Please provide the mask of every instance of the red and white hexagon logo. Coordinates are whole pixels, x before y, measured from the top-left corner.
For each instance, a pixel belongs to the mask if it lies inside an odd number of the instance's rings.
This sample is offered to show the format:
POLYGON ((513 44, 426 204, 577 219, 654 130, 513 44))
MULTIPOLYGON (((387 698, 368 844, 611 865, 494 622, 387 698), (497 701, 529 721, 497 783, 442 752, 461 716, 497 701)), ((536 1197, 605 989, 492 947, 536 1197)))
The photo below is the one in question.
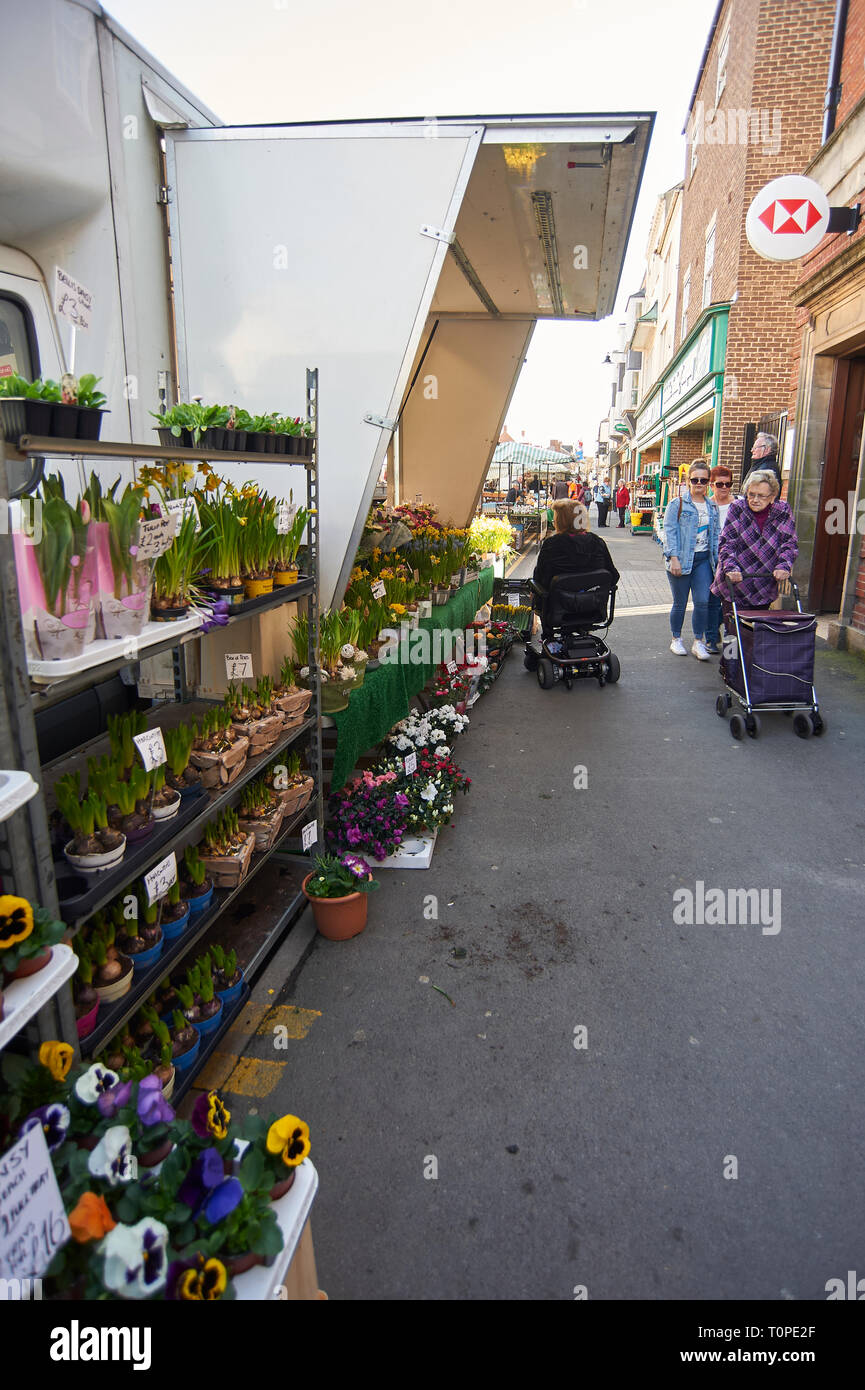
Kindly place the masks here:
POLYGON ((778 178, 765 185, 751 203, 746 216, 746 235, 753 250, 763 258, 779 262, 797 259, 813 250, 825 236, 829 218, 829 204, 825 193, 814 180, 798 175, 786 175, 778 178))

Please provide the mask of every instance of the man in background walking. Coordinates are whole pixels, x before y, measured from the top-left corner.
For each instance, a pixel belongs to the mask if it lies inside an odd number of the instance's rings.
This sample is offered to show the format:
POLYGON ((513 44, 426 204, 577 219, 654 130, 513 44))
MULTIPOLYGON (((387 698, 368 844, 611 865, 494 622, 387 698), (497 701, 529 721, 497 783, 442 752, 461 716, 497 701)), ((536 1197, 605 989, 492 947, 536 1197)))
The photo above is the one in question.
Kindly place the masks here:
POLYGON ((610 503, 610 488, 605 482, 601 481, 595 486, 594 495, 598 510, 598 528, 607 526, 607 515, 610 503))
POLYGON ((742 481, 742 494, 744 495, 747 476, 750 472, 757 470, 769 470, 775 473, 780 488, 782 484, 781 467, 778 458, 779 440, 774 436, 765 432, 759 432, 755 438, 751 453, 751 463, 742 481))

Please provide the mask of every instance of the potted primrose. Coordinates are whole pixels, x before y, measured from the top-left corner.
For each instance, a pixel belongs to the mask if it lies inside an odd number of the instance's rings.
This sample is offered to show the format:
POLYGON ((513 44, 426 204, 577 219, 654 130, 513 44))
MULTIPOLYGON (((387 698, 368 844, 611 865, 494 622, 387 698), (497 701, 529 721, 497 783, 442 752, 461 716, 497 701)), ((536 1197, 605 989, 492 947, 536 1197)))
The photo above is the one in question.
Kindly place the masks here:
POLYGON ((379 886, 365 860, 354 854, 346 853, 340 856, 325 854, 315 858, 313 872, 307 875, 302 884, 302 890, 311 906, 317 930, 327 939, 337 941, 347 940, 363 931, 367 923, 368 893, 379 886))

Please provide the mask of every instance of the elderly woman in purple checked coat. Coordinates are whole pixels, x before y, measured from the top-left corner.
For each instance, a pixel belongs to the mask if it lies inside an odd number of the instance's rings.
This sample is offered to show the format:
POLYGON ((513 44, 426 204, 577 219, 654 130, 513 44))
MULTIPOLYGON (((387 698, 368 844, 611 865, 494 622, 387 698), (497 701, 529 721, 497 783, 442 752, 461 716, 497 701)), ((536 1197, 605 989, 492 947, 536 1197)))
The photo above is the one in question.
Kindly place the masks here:
POLYGON ((778 479, 772 470, 750 472, 746 482, 745 496, 731 502, 720 538, 718 557, 712 591, 729 604, 730 597, 729 580, 734 586, 735 602, 746 608, 768 608, 778 595, 778 582, 790 577, 799 550, 793 516, 787 503, 779 499, 778 479))

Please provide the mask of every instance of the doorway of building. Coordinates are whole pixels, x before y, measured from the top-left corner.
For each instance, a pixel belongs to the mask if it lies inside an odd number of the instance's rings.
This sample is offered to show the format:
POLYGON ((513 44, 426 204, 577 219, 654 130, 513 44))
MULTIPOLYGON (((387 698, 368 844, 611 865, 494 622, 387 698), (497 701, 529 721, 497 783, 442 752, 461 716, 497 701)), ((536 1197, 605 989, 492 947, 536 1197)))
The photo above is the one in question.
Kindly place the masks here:
POLYGON ((847 526, 827 528, 827 522, 837 510, 826 506, 833 499, 841 499, 844 515, 848 515, 848 494, 854 493, 857 485, 865 412, 865 356, 836 359, 828 416, 824 466, 815 542, 810 603, 818 611, 837 613, 841 604, 850 538, 847 526))

